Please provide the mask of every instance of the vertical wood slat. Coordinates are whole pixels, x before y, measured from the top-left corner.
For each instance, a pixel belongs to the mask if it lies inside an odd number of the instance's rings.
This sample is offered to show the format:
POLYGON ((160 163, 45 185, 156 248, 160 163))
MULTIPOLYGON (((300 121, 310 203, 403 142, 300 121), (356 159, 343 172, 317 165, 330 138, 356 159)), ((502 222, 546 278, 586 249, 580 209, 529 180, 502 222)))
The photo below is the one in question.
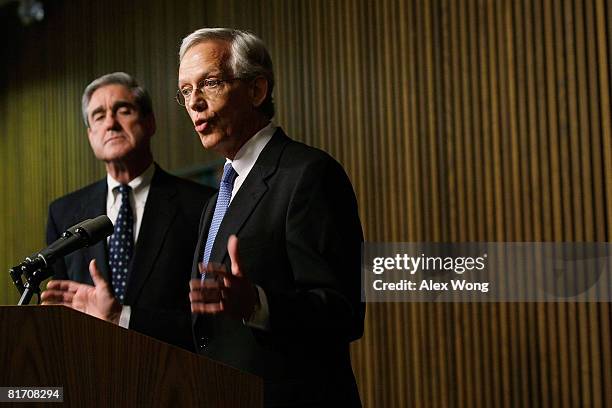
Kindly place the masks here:
MULTIPOLYGON (((3 60, 16 62, 0 68, 0 178, 5 193, 0 199, 0 265, 8 266, 41 245, 48 201, 100 177, 103 168, 92 158, 80 118, 80 91, 92 78, 114 69, 131 72, 152 91, 159 127, 153 142, 158 162, 172 169, 212 160, 216 156, 202 151, 184 112, 172 103, 176 80, 176 53, 180 37, 202 25, 243 27, 260 34, 270 47, 276 68, 277 121, 295 138, 330 151, 344 165, 355 186, 367 241, 609 241, 612 228, 612 148, 610 114, 612 8, 605 0, 437 1, 396 0, 234 1, 213 0, 176 6, 162 0, 96 3, 83 0, 48 2, 47 22, 25 29, 14 22, 2 24, 3 35, 16 39, 1 50, 3 60), (99 21, 112 21, 113 30, 99 21)), ((440 305, 420 304, 368 304, 365 338, 352 345, 353 360, 364 406, 606 406, 612 399, 610 304, 480 304, 440 305)), ((9 281, 0 290, 3 304, 17 301, 9 281)))

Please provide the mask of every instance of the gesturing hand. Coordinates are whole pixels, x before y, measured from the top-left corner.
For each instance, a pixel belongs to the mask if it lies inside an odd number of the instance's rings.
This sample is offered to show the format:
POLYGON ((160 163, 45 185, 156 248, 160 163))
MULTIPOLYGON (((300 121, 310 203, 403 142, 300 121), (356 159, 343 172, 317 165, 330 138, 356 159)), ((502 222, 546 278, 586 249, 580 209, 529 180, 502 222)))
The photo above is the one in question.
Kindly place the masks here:
POLYGON ((191 309, 193 313, 208 314, 214 314, 224 312, 237 319, 249 319, 255 308, 257 300, 255 285, 242 273, 238 250, 238 238, 233 234, 228 241, 228 251, 231 262, 231 274, 226 271, 223 265, 215 265, 211 263, 205 267, 200 266, 200 273, 205 272, 207 277, 204 281, 197 279, 190 280, 190 293, 191 309))
POLYGON ((52 280, 47 284, 47 288, 41 295, 42 305, 63 305, 93 316, 113 323, 118 324, 122 306, 113 295, 108 284, 101 275, 97 267, 95 259, 89 263, 89 269, 94 285, 83 284, 68 280, 52 280))

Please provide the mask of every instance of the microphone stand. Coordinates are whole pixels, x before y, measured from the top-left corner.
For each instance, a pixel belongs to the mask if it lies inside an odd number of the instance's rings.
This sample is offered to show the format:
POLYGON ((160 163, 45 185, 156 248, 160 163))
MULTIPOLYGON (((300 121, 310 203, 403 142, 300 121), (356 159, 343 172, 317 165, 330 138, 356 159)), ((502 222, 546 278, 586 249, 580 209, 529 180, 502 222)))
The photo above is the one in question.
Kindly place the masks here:
POLYGON ((12 280, 21 295, 18 305, 28 305, 34 294, 38 294, 38 303, 40 303, 40 284, 46 279, 53 275, 50 265, 59 258, 78 249, 92 245, 113 233, 114 229, 112 222, 105 214, 92 219, 87 219, 69 228, 55 241, 38 253, 29 256, 20 264, 11 268, 9 272, 12 280))
POLYGON ((26 268, 12 267, 9 272, 14 283, 21 295, 18 305, 28 305, 35 293, 37 296, 37 304, 40 304, 40 284, 46 279, 52 275, 50 268, 42 267, 30 273, 26 272, 26 268), (25 285, 22 279, 22 274, 25 278, 25 285))

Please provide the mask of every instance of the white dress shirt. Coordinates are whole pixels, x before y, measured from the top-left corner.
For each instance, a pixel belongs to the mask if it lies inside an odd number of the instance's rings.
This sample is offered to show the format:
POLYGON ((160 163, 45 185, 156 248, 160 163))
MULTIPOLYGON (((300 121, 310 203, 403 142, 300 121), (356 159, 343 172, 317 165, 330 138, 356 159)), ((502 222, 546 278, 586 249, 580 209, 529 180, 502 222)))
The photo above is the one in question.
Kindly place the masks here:
POLYGON ((272 137, 277 128, 277 127, 270 123, 265 127, 263 128, 247 141, 240 149, 235 156, 233 160, 227 159, 225 163, 230 163, 238 175, 235 179, 231 199, 233 199, 253 167, 258 157, 272 137))
MULTIPOLYGON (((128 183, 131 188, 130 199, 130 204, 134 220, 134 224, 133 228, 134 234, 134 243, 136 243, 141 225, 146 202, 150 188, 151 181, 155 171, 155 167, 153 163, 139 176, 128 183)), ((108 186, 106 207, 107 215, 114 224, 116 221, 122 202, 120 193, 114 188, 119 187, 121 183, 113 178, 110 174, 107 174, 107 186, 108 186)))

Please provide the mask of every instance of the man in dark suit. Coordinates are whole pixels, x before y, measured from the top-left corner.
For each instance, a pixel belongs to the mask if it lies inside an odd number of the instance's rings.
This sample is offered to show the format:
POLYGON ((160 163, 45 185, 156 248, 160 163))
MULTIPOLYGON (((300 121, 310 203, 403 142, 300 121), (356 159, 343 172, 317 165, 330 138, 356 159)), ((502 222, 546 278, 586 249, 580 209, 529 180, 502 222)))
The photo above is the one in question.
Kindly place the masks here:
POLYGON ((56 200, 50 205, 47 232, 47 243, 53 242, 69 227, 85 219, 107 214, 115 225, 115 232, 109 240, 71 254, 54 264, 54 281, 50 282, 42 297, 45 304, 61 303, 93 315, 188 349, 193 349, 193 344, 188 296, 191 259, 197 240, 197 225, 203 206, 215 190, 170 175, 153 162, 150 141, 155 131, 155 121, 149 94, 128 74, 117 72, 97 78, 85 90, 82 103, 83 115, 92 149, 96 157, 105 163, 107 174, 106 178, 56 200), (107 310, 88 304, 88 298, 103 300, 107 310))
POLYGON ((360 252, 363 239, 354 192, 342 167, 326 153, 292 140, 270 122, 274 112, 272 97, 274 78, 269 54, 260 39, 248 32, 228 29, 200 29, 184 38, 180 51, 178 102, 185 106, 204 147, 222 154, 226 160, 219 193, 207 203, 200 225, 200 238, 195 252, 190 295, 197 351, 206 356, 264 377, 265 406, 360 406, 360 401, 350 361, 349 343, 362 336, 364 315, 360 286, 360 252))

